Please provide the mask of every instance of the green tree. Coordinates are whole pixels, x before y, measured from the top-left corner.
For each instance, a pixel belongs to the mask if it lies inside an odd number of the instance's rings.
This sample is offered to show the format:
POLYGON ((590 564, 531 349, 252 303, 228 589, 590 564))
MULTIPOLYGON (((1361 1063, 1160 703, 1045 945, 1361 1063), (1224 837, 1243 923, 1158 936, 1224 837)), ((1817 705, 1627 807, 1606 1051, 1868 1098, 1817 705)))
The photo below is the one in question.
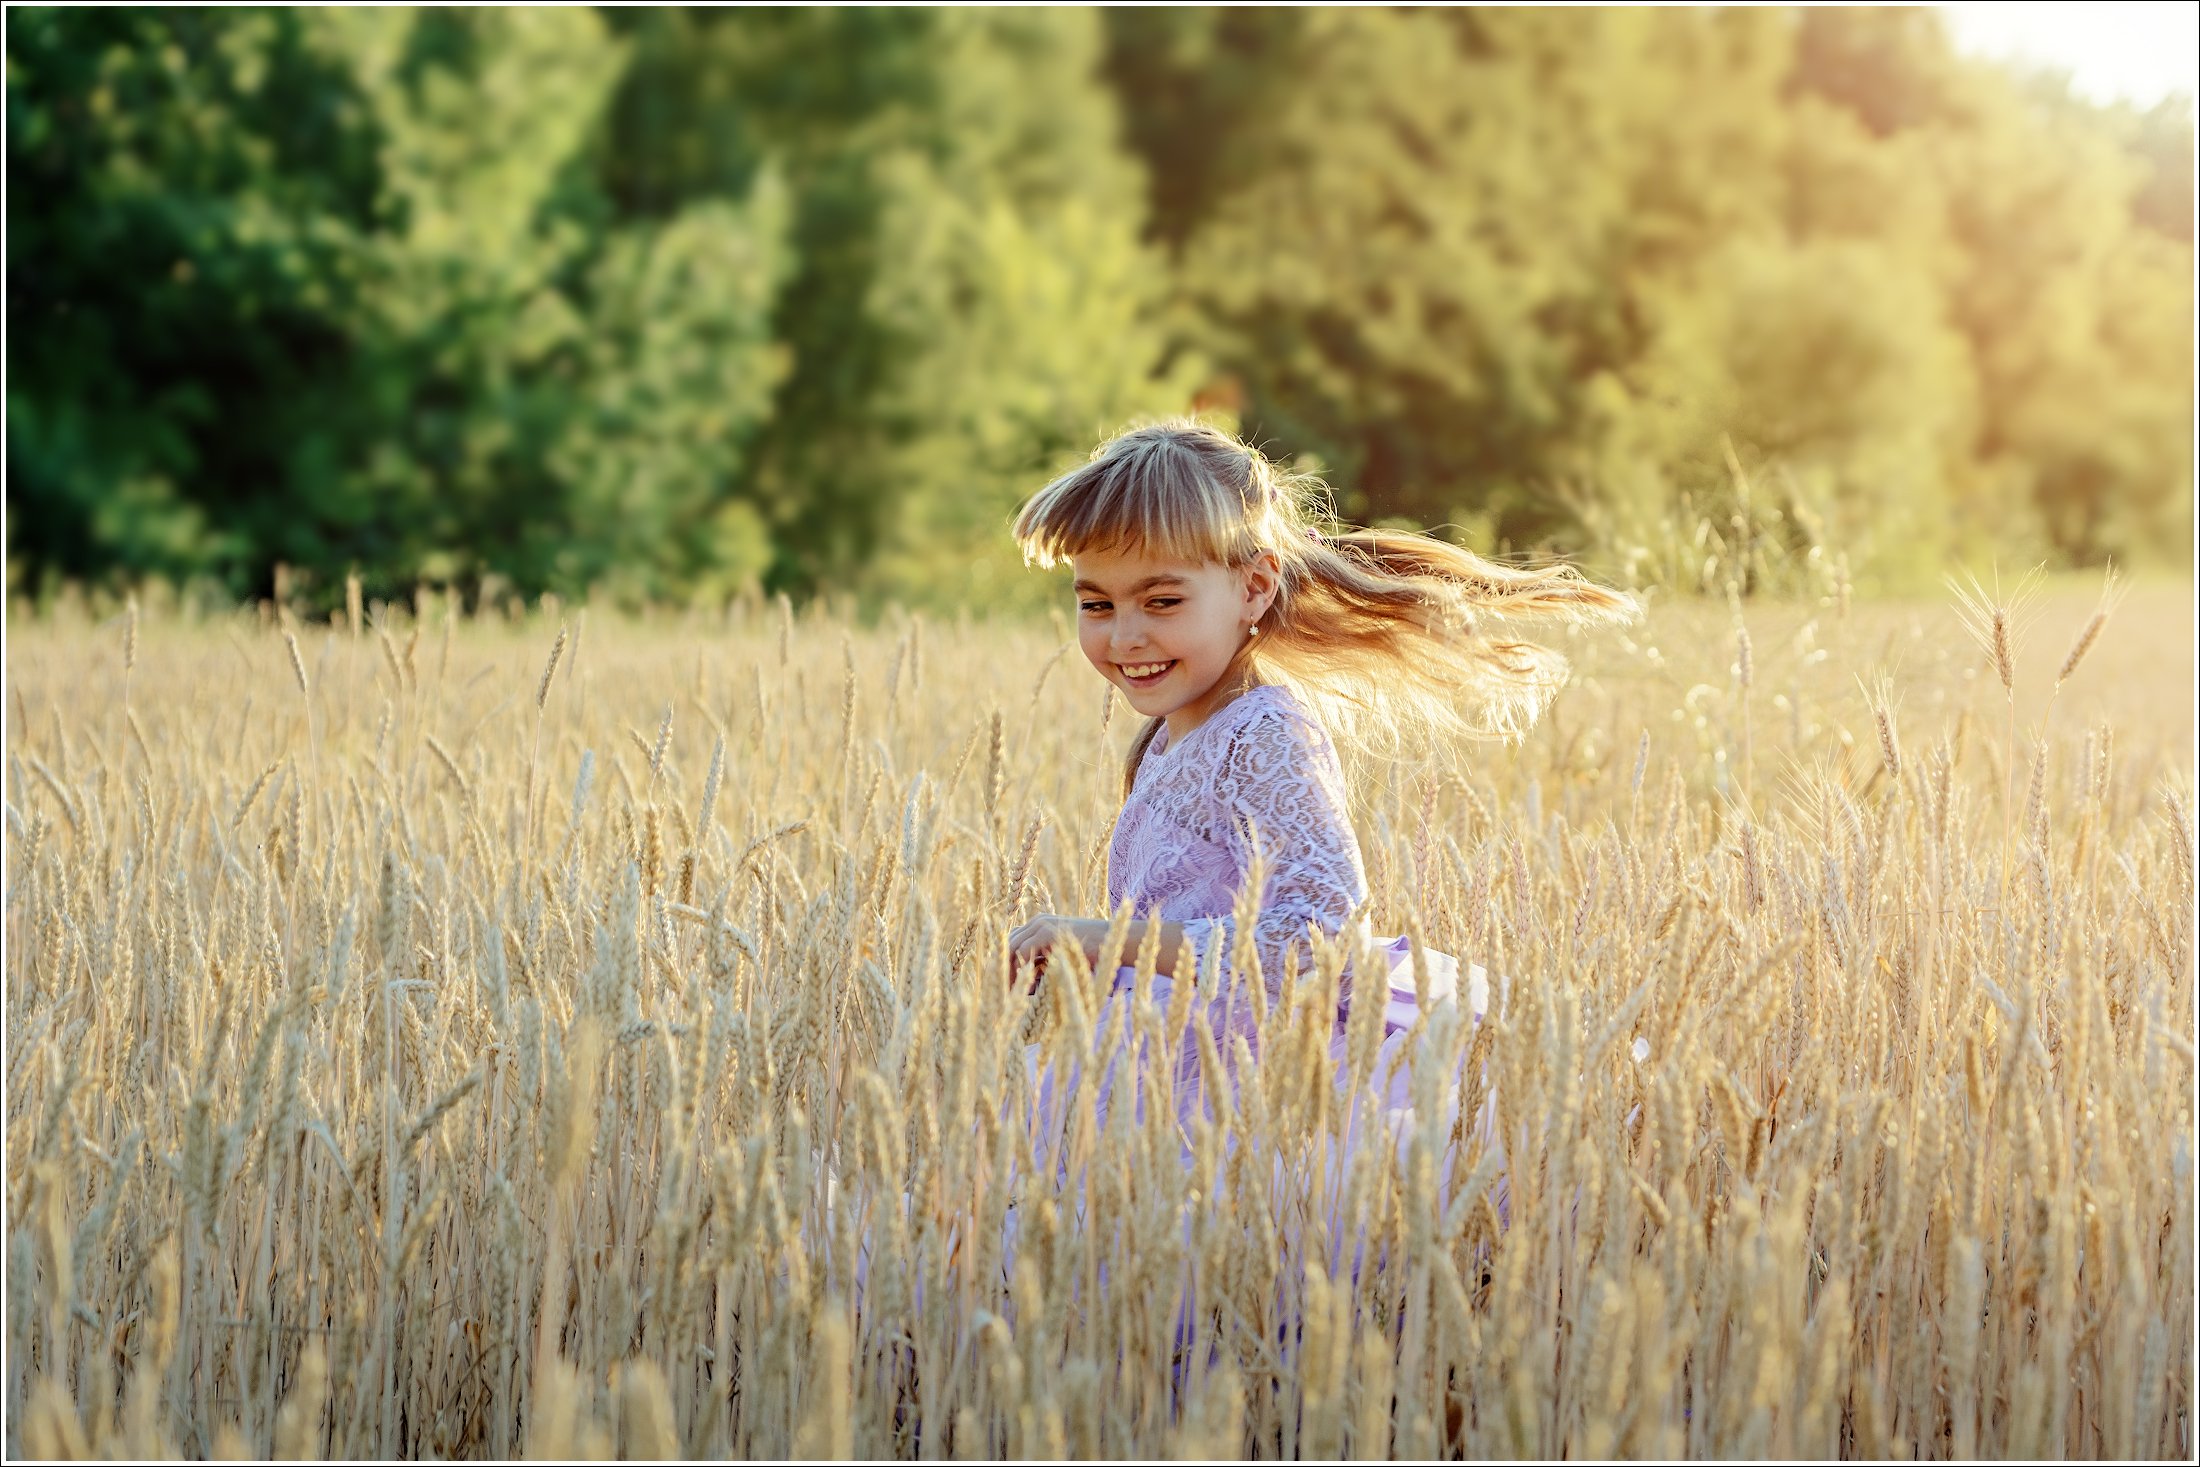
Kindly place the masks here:
POLYGON ((1929 9, 1139 11, 1113 16, 1111 75, 1125 100, 1156 99, 1130 135, 1153 171, 1154 223, 1190 309, 1180 330, 1243 395, 1247 426, 1277 450, 1312 454, 1346 486, 1348 513, 1457 523, 1512 545, 1641 546, 1680 505, 1726 526, 1749 482, 1751 534, 1829 535, 1891 577, 1918 579, 1961 550, 2050 549, 2077 561, 2183 543, 2191 518, 2190 100, 2142 114, 2077 102, 2061 78, 2025 78, 1957 56, 1929 9))
POLYGON ((346 68, 314 51, 303 14, 22 8, 7 14, 8 204, 8 441, 11 583, 18 563, 78 575, 110 567, 183 576, 256 555, 263 520, 278 524, 293 472, 327 459, 327 443, 353 411, 336 385, 353 344, 343 322, 361 309, 361 284, 346 264, 382 216, 373 138, 358 122, 364 103, 346 68))
POLYGON ((654 209, 736 188, 768 159, 789 181, 796 269, 774 309, 774 333, 792 355, 749 469, 734 492, 769 522, 775 553, 769 584, 795 590, 854 587, 870 596, 945 603, 1032 595, 1005 539, 1008 513, 1062 459, 1138 413, 1180 410, 1190 397, 1187 370, 1164 371, 1159 315, 1167 288, 1161 260, 1141 245, 1145 182, 1118 142, 1115 104, 1098 75, 1101 36, 1093 13, 1067 9, 857 9, 617 13, 636 59, 614 108, 604 151, 612 192, 633 208, 654 209))
POLYGON ((385 584, 498 570, 526 586, 578 587, 612 574, 657 593, 762 570, 762 535, 723 502, 785 363, 768 323, 785 264, 786 198, 771 179, 634 231, 609 216, 582 153, 625 60, 591 12, 340 10, 32 10, 10 13, 9 443, 11 560, 69 573, 218 573, 238 592, 263 587, 278 560, 337 576, 350 564, 385 584))
POLYGON ((319 574, 322 596, 354 565, 385 588, 498 573, 522 588, 713 596, 742 585, 1007 606, 1051 591, 1015 564, 1004 524, 1021 496, 1131 417, 1220 402, 1263 447, 1328 469, 1353 519, 1457 524, 1480 540, 1643 555, 1678 510, 1770 547, 1827 535, 1888 576, 1918 578, 1956 550, 2175 558, 2191 527, 2192 107, 2093 107, 2054 74, 2023 75, 1958 57, 1930 9, 1417 9, 70 9, 19 7, 7 16, 10 575, 213 575, 252 593, 281 561, 319 574))

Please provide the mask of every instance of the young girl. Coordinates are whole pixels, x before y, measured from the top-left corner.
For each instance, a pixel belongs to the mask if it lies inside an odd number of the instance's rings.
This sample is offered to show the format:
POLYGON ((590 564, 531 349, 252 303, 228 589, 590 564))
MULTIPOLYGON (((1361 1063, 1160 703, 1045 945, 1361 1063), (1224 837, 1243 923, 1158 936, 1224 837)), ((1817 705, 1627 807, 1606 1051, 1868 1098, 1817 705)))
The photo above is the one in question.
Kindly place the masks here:
MULTIPOLYGON (((1142 1124, 1149 1079, 1171 1078, 1181 1160, 1190 1172, 1233 1097, 1208 1093, 1211 1073, 1236 1086, 1242 1055, 1259 1065, 1260 1013, 1287 1002, 1286 977, 1324 982, 1313 935, 1380 965, 1363 979, 1346 963, 1334 1015, 1297 1013, 1329 1051, 1338 1081, 1368 1076, 1335 1137, 1316 1122, 1327 1275, 1360 1275, 1367 1220, 1345 1215, 1353 1155, 1366 1137, 1408 1159, 1415 1134, 1453 1137, 1460 1078, 1393 1062, 1418 1032, 1423 997, 1406 939, 1370 935, 1366 875, 1325 713, 1363 734, 1517 735, 1530 725, 1565 679, 1565 660, 1538 646, 1498 638, 1478 620, 1488 615, 1582 622, 1631 617, 1634 603, 1565 569, 1511 570, 1425 536, 1379 531, 1325 534, 1312 523, 1319 482, 1286 475, 1235 437, 1182 419, 1127 431, 1033 496, 1014 522, 1027 559, 1045 567, 1072 561, 1080 645, 1094 668, 1146 717, 1124 767, 1125 803, 1112 836, 1107 887, 1111 907, 1131 910, 1123 957, 1155 938, 1159 955, 1148 987, 1135 964, 1121 965, 1062 1074, 1027 1047, 1029 1141, 1039 1174, 1006 1180, 998 1286, 1013 1287, 1026 1206, 1069 1182, 1059 1201, 1097 1231, 1117 1221, 1087 1213, 1087 1172, 1072 1165, 1072 1122, 1088 1103, 1103 1126, 1119 1089, 1142 1124), (1436 1112, 1427 1128, 1415 1123, 1415 1093, 1436 1112), (1266 872, 1257 895, 1245 889, 1254 869, 1266 872)), ((1009 937, 1017 982, 1068 980, 1058 956, 1072 946, 1097 969, 1111 924, 1100 917, 1038 913, 1009 937)), ((1432 1026, 1479 1021, 1491 999, 1482 967, 1470 964, 1461 1016, 1455 958, 1422 950, 1432 1026)), ((1189 1288, 1176 1302, 1177 1373, 1202 1329, 1189 1288)), ((1503 1166, 1493 1092, 1479 1110, 1480 1167, 1503 1166)), ((1215 1176, 1191 1176, 1182 1225, 1191 1258, 1197 1198, 1222 1196, 1215 1176)), ((1278 1240, 1293 1258, 1305 1251, 1298 1210, 1284 1209, 1278 1240)), ((869 1288, 871 1235, 866 1231, 855 1261, 858 1309, 869 1288)), ((1437 1161, 1438 1208, 1447 1206, 1455 1156, 1437 1161)), ((1509 1227, 1509 1188, 1500 1172, 1489 1197, 1509 1227)), ((903 1197, 898 1216, 913 1227, 915 1199, 903 1197)), ((1220 1149, 1229 1156, 1239 1128, 1226 1127, 1220 1149)), ((922 1318, 922 1279, 907 1294, 922 1318)))
MULTIPOLYGON (((1027 560, 1043 567, 1072 562, 1081 651, 1147 720, 1129 751, 1108 869, 1109 904, 1134 911, 1122 954, 1135 956, 1157 923, 1159 958, 1150 1001, 1166 1013, 1176 986, 1211 974, 1202 1006, 1226 1070, 1239 1050, 1258 1056, 1258 1009, 1282 1005, 1287 971, 1307 979, 1317 970, 1310 928, 1380 954, 1388 970, 1359 978, 1348 963, 1328 1047, 1342 1079, 1356 1005, 1383 1005, 1381 1048, 1346 1145, 1362 1134, 1361 1111, 1372 1107, 1403 1148, 1412 1130, 1412 1074, 1389 1062, 1414 1025, 1421 1001, 1406 938, 1369 938, 1365 871, 1324 710, 1377 734, 1519 735, 1533 722, 1566 677, 1564 658, 1543 648, 1493 636, 1481 616, 1584 622, 1632 617, 1635 603, 1564 568, 1513 570, 1423 535, 1367 530, 1325 534, 1314 525, 1319 481, 1285 474, 1240 440, 1194 421, 1173 420, 1124 432, 1029 499, 1013 525, 1027 560), (1250 933, 1240 933, 1236 914, 1257 846, 1266 874, 1250 933)), ((1021 973, 1071 944, 1097 966, 1108 919, 1041 912, 1015 929, 1008 944, 1021 973)), ((1187 1162, 1197 1116, 1218 1116, 1192 1025, 1174 1043, 1175 1097, 1187 1162)), ((1424 951, 1432 1005, 1456 1002, 1459 966, 1451 955, 1424 951)), ((1138 970, 1121 966, 1095 1032, 1105 1035, 1138 970)), ((1466 1007, 1476 1021, 1489 1007, 1486 974, 1470 964, 1466 1007)), ((1039 1076, 1038 1124, 1053 1126, 1057 1076, 1039 1076)), ((1494 1095, 1479 1118, 1485 1150, 1496 1148, 1494 1095)), ((1104 1109, 1119 1067, 1111 1062, 1096 1086, 1104 1109)), ((1456 1117, 1457 1078, 1442 1092, 1456 1117)), ((1503 1184, 1492 1199, 1510 1224, 1503 1184)))

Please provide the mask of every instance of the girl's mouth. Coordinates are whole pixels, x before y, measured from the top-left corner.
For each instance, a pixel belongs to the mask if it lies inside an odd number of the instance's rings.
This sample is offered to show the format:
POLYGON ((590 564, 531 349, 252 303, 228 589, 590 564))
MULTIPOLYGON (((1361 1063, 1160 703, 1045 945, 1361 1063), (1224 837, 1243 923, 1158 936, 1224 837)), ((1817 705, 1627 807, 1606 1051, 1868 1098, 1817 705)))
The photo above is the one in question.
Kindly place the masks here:
POLYGON ((1141 689, 1156 685, 1177 664, 1174 659, 1165 661, 1136 664, 1117 664, 1129 686, 1141 689))

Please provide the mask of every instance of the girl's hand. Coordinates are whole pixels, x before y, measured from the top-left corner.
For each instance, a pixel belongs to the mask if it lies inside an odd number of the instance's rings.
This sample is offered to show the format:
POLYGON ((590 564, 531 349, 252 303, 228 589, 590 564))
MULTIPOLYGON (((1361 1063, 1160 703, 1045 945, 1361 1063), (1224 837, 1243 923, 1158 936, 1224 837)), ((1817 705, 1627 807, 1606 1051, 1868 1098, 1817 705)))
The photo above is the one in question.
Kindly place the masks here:
POLYGON ((1009 943, 1013 977, 1015 969, 1028 962, 1034 963, 1043 971, 1048 952, 1055 947, 1075 946, 1082 950, 1089 964, 1096 960, 1098 947, 1107 930, 1107 923, 1098 920, 1042 913, 1018 927, 1010 934, 1009 943))

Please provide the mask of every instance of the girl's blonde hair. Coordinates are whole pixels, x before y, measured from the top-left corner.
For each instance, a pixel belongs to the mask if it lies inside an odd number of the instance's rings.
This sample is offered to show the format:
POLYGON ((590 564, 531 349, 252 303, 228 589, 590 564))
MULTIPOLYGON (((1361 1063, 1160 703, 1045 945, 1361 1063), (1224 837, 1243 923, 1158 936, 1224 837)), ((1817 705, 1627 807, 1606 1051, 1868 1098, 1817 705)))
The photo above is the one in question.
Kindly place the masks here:
MULTIPOLYGON (((1140 549, 1169 559, 1241 567, 1266 550, 1277 553, 1282 573, 1274 603, 1236 655, 1287 686, 1361 743, 1383 734, 1394 751, 1403 735, 1515 738, 1527 731, 1568 677, 1568 661, 1548 648, 1491 636, 1480 618, 1538 617, 1574 624, 1631 619, 1640 610, 1632 597, 1592 583, 1566 564, 1532 569, 1503 566, 1424 534, 1366 529, 1323 531, 1328 489, 1316 475, 1284 471, 1242 440, 1198 419, 1174 418, 1137 426, 1101 444, 1085 463, 1057 477, 1028 499, 1014 519, 1013 533, 1027 563, 1049 568, 1090 550, 1140 549)), ((1131 747, 1125 770, 1125 794, 1162 719, 1149 719, 1131 747)))

